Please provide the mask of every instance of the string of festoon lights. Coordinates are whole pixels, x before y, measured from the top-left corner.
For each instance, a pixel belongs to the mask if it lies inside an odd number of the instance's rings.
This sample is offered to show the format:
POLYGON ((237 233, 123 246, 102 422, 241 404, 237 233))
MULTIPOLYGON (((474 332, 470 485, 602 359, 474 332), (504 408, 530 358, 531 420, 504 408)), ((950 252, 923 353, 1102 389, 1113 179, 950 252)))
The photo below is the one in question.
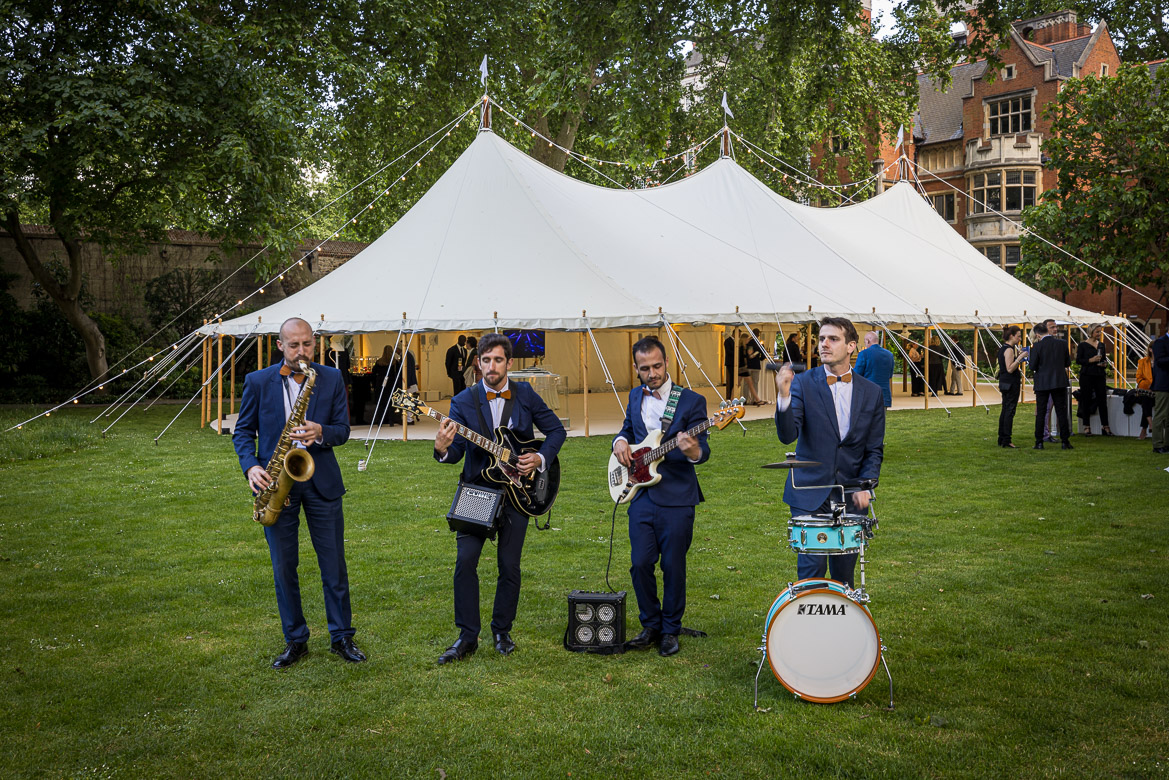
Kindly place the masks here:
MULTIPOLYGON (((397 186, 407 180, 408 174, 421 167, 423 162, 478 108, 476 104, 462 112, 441 128, 395 160, 382 166, 377 173, 371 175, 299 223, 294 229, 334 205, 347 195, 384 172, 414 150, 438 136, 438 140, 428 147, 424 153, 412 161, 403 173, 398 173, 388 185, 379 189, 374 197, 324 239, 318 241, 277 273, 222 311, 210 317, 208 322, 221 320, 257 296, 264 295, 268 287, 281 280, 296 267, 302 267, 305 261, 325 244, 337 238, 342 231, 354 224, 397 186)), ((106 387, 129 375, 133 378, 135 369, 146 367, 148 371, 108 406, 95 420, 110 414, 120 406, 122 400, 151 378, 155 378, 156 384, 164 380, 170 371, 163 372, 171 361, 155 362, 162 356, 177 356, 182 347, 198 336, 196 329, 130 366, 122 368, 118 375, 104 377, 100 382, 92 381, 80 391, 61 403, 7 428, 5 432, 19 429, 36 419, 46 417, 64 407, 80 403, 81 399, 93 393, 105 391, 106 387)), ((266 245, 185 311, 172 319, 172 323, 228 281, 238 272, 252 263, 271 246, 266 245)), ((157 332, 128 353, 132 354, 156 336, 157 332)), ((125 356, 109 368, 114 369, 129 356, 125 356)))
POLYGON ((748 153, 773 172, 779 174, 782 181, 791 185, 810 186, 828 191, 851 203, 855 195, 878 180, 892 167, 898 163, 895 161, 886 166, 880 171, 858 181, 833 185, 822 182, 779 157, 756 145, 736 132, 731 131, 732 137, 741 142, 748 153), (771 162, 760 155, 763 154, 793 172, 789 174, 780 170, 771 162), (854 188, 851 197, 847 192, 850 188, 854 188))

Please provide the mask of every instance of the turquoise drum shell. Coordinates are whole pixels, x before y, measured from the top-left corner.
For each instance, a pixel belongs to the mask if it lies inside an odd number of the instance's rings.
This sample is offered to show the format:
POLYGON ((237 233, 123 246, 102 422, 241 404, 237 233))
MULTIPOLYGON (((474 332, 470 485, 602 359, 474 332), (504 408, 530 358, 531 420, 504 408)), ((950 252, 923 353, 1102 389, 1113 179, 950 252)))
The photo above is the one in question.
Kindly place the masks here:
POLYGON ((832 519, 821 516, 808 515, 792 517, 789 522, 789 546, 798 553, 828 555, 841 555, 858 553, 862 550, 865 538, 865 525, 870 519, 865 515, 848 514, 841 517, 842 523, 835 523, 832 519))

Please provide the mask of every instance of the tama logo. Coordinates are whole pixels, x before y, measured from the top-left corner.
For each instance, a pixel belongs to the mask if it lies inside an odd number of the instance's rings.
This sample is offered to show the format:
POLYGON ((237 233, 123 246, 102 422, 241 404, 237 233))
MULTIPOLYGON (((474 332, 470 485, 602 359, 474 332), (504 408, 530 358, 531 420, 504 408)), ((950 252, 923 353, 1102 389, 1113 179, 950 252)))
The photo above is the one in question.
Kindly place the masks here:
POLYGON ((802 604, 798 606, 797 615, 846 615, 846 605, 840 604, 802 604))

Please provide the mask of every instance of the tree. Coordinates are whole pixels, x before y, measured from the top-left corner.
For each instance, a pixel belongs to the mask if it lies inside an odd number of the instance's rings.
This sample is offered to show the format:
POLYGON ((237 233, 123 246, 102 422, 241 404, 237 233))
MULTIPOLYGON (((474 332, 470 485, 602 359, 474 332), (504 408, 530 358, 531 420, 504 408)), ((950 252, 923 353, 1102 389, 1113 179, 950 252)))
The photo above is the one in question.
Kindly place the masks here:
POLYGON ((104 335, 80 301, 83 241, 94 241, 112 261, 162 236, 174 224, 241 243, 264 233, 281 235, 308 147, 298 125, 313 111, 313 88, 321 83, 306 40, 316 40, 311 22, 320 12, 310 1, 287 11, 257 2, 220 3, 176 0, 61 0, 0 1, 0 146, 0 216, 30 271, 84 341, 89 371, 96 380, 107 372, 104 335), (64 249, 68 275, 59 283, 21 228, 29 220, 50 224, 64 249))
POLYGON ((1028 231, 1022 242, 1022 259, 1015 273, 1022 278, 1034 277, 1040 288, 1067 290, 1088 288, 1098 292, 1111 286, 1110 280, 1036 238, 1042 236, 1129 285, 1164 284, 1169 272, 1169 108, 1169 69, 1162 67, 1153 76, 1146 66, 1125 66, 1112 78, 1069 79, 1048 109, 1053 128, 1042 149, 1059 175, 1056 187, 1043 193, 1041 203, 1023 213, 1028 231))

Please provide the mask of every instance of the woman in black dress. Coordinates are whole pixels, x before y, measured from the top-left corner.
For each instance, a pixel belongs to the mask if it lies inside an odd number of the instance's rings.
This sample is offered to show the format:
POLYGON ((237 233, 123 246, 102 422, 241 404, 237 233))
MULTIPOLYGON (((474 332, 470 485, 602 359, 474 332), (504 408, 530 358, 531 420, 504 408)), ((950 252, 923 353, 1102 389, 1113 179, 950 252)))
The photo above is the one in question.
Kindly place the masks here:
POLYGON ((1078 412, 1081 421, 1083 435, 1090 436, 1090 418, 1094 411, 1099 411, 1102 435, 1112 436, 1109 425, 1107 402, 1108 393, 1105 369, 1105 348, 1102 342, 1103 327, 1098 325, 1090 329, 1089 338, 1080 342, 1077 349, 1076 362, 1081 366, 1079 375, 1080 393, 1078 412))
POLYGON ((1003 330, 1003 343, 998 352, 998 360, 999 370, 998 374, 999 388, 1002 395, 1002 402, 999 420, 998 439, 998 446, 1008 448, 1016 448, 1012 441, 1013 420, 1016 412, 1021 386, 1021 375, 1020 366, 1026 359, 1026 352, 1018 347, 1022 337, 1022 329, 1016 325, 1010 325, 1003 330))

